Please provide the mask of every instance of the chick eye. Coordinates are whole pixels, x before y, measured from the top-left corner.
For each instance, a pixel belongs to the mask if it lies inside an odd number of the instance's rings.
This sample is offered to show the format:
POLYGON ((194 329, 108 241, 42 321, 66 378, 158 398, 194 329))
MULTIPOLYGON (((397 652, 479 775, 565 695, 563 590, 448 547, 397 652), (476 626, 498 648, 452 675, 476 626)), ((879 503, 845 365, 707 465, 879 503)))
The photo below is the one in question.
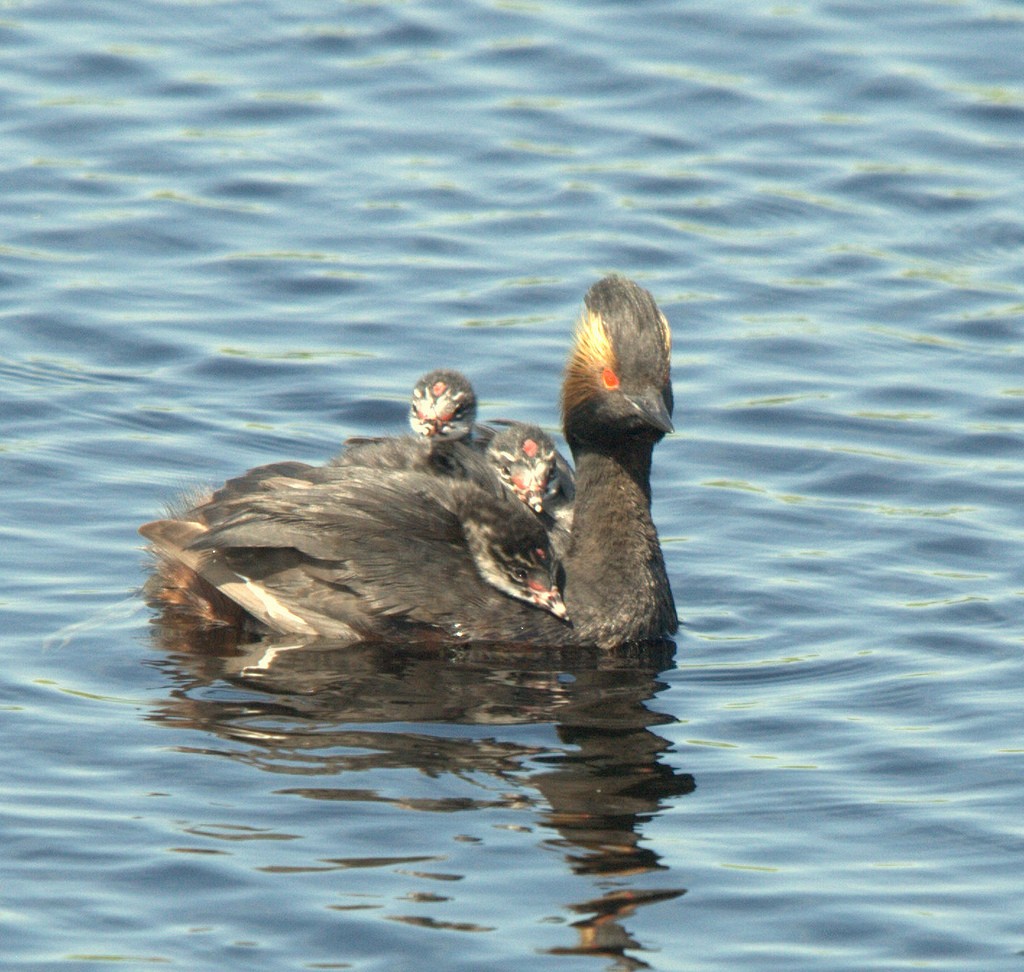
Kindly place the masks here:
POLYGON ((612 368, 605 367, 602 372, 602 381, 606 389, 613 390, 618 388, 620 383, 619 378, 612 368))
POLYGON ((512 575, 516 580, 521 581, 526 581, 527 573, 526 569, 519 567, 521 568, 514 568, 512 571, 512 575))

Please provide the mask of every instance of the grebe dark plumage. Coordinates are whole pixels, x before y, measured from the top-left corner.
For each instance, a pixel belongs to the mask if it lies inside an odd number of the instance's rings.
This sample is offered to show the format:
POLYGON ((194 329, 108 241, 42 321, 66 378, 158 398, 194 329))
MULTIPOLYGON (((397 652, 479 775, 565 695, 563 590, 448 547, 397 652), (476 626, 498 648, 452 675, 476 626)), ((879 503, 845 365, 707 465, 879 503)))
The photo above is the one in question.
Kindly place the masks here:
MULTIPOLYGON (((158 556, 151 597, 181 615, 191 612, 198 622, 251 620, 256 628, 353 640, 432 637, 559 645, 576 644, 613 647, 624 642, 661 639, 676 630, 676 615, 659 541, 650 513, 650 471, 653 448, 671 428, 670 328, 649 293, 623 277, 610 276, 591 287, 565 371, 562 393, 563 428, 576 465, 575 503, 561 566, 552 558, 546 525, 510 493, 482 452, 460 441, 457 474, 407 462, 409 438, 382 441, 390 461, 340 459, 321 468, 287 462, 257 469, 228 482, 205 502, 140 528, 158 556)), ((475 395, 468 410, 427 405, 423 416, 441 427, 461 422, 469 437, 475 415, 475 395)), ((428 387, 434 400, 453 399, 450 380, 436 377, 428 387)))

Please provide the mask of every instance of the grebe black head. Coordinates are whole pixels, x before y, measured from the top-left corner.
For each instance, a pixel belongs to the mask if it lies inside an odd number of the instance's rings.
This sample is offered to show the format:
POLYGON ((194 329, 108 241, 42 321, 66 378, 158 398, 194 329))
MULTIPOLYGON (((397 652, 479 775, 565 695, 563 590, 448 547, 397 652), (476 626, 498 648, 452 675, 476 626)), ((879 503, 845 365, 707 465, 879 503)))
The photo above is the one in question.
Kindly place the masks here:
POLYGON ((471 435, 477 412, 477 400, 471 384, 461 373, 448 369, 438 369, 423 375, 414 386, 409 415, 410 426, 416 435, 439 438, 453 441, 465 438, 471 435))
POLYGON ((641 438, 650 448, 672 430, 673 395, 670 377, 671 336, 668 323, 649 293, 623 277, 611 276, 595 284, 586 295, 585 311, 577 329, 574 346, 566 367, 562 393, 563 427, 572 450, 588 444, 617 451, 641 438))

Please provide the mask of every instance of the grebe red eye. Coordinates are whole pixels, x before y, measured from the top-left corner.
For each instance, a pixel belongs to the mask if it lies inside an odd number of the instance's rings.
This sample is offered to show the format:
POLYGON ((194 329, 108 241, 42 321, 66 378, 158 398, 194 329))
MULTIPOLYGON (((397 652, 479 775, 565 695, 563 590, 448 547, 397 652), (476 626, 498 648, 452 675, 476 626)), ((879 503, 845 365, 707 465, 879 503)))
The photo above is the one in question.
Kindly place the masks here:
POLYGON ((605 367, 602 373, 602 380, 605 387, 610 390, 618 388, 620 383, 617 375, 611 368, 605 367))

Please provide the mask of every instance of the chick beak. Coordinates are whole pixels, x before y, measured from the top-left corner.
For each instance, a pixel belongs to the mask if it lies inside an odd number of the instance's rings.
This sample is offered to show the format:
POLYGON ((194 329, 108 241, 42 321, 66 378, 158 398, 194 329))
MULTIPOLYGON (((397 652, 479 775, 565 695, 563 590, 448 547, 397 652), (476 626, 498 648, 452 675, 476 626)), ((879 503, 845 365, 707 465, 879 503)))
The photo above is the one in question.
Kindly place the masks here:
POLYGON ((558 588, 553 586, 550 587, 540 581, 530 580, 527 585, 529 589, 532 602, 563 620, 567 619, 567 613, 565 605, 558 588))
POLYGON ((537 514, 543 512, 543 503, 547 488, 547 483, 536 473, 531 470, 517 467, 511 475, 511 484, 518 498, 537 514))

